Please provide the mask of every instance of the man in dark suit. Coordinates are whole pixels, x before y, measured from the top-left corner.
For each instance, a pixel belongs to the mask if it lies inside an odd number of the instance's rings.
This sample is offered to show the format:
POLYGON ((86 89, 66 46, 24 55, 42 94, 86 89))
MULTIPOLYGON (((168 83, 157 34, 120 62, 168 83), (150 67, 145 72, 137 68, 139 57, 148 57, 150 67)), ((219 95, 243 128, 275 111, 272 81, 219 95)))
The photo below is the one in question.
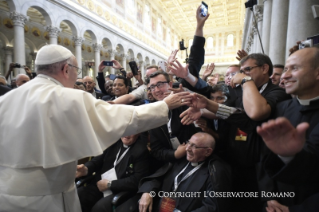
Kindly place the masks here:
MULTIPOLYGON (((156 168, 157 169, 162 166, 166 162, 174 162, 178 159, 183 158, 186 154, 186 146, 184 142, 191 138, 191 136, 200 130, 200 128, 195 128, 194 124, 190 125, 182 125, 180 121, 179 115, 189 107, 186 106, 182 106, 170 111, 169 117, 170 119, 168 123, 164 125, 154 129, 150 130, 150 141, 151 155, 160 161, 156 168)), ((150 75, 149 89, 151 90, 153 96, 157 101, 161 101, 165 98, 171 87, 172 83, 167 73, 165 72, 157 71, 150 75)))
POLYGON ((1 96, 10 91, 11 89, 8 87, 4 85, 0 85, 0 96, 1 96))
POLYGON ((95 87, 96 84, 92 77, 86 76, 83 78, 83 82, 86 86, 87 93, 88 92, 92 94, 92 95, 98 99, 102 99, 102 97, 106 94, 101 93, 101 91, 97 90, 95 87))
MULTIPOLYGON (((112 204, 111 204, 114 194, 124 191, 137 191, 139 180, 149 174, 149 154, 146 146, 147 144, 147 139, 140 135, 135 135, 124 137, 104 151, 103 154, 94 158, 90 161, 84 164, 78 165, 77 170, 76 177, 91 175, 94 171, 95 173, 93 180, 87 184, 87 186, 78 188, 78 193, 81 204, 82 211, 85 212, 93 211, 91 212, 112 211, 112 204), (106 173, 111 174, 115 165, 115 171, 117 178, 116 180, 111 180, 108 176, 101 180, 101 175, 106 173), (113 193, 108 196, 104 194, 110 191, 113 193)), ((121 206, 125 209, 125 203, 121 206)))
POLYGON ((319 126, 318 122, 319 118, 319 61, 318 63, 319 52, 319 48, 306 48, 295 52, 287 59, 282 77, 285 87, 286 93, 295 95, 296 98, 283 102, 277 105, 276 120, 271 120, 257 128, 257 132, 262 136, 264 142, 271 151, 263 160, 263 167, 268 175, 275 181, 276 188, 275 192, 291 192, 294 194, 292 198, 274 197, 272 202, 268 200, 268 211, 277 211, 279 207, 281 211, 301 211, 319 211, 318 204, 319 180, 319 126), (285 206, 286 210, 281 210, 282 205, 285 206), (305 208, 297 205, 304 204, 305 208), (277 204, 273 203, 277 200, 277 204))
POLYGON ((228 198, 216 198, 213 196, 214 192, 225 191, 230 191, 230 167, 224 162, 216 156, 212 154, 215 144, 214 138, 209 134, 201 132, 193 135, 187 144, 187 157, 180 160, 173 164, 170 163, 165 165, 154 174, 141 180, 138 193, 143 193, 139 203, 140 212, 147 212, 148 209, 156 212, 166 208, 167 211, 181 211, 185 212, 192 211, 227 211, 227 202, 223 202, 228 198), (166 194, 170 194, 168 197, 166 194))

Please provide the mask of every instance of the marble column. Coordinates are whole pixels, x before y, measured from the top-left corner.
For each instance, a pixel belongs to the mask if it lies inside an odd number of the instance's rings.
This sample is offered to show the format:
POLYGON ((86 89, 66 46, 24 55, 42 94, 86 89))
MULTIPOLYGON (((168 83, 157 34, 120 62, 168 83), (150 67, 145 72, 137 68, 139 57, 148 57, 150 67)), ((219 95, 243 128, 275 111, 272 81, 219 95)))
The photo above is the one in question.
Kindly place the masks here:
MULTIPOLYGON (((115 59, 115 55, 117 51, 115 50, 110 49, 109 51, 108 49, 108 51, 110 57, 110 61, 114 60, 115 59)), ((115 72, 114 68, 111 68, 110 66, 110 74, 115 74, 115 72)))
POLYGON ((215 40, 216 40, 215 43, 215 56, 218 56, 219 54, 219 42, 220 44, 219 40, 220 38, 219 37, 219 33, 216 33, 215 40))
POLYGON ((140 69, 143 81, 144 81, 145 75, 145 70, 144 66, 145 62, 144 61, 140 61, 139 65, 139 69, 140 69))
POLYGON ((257 30, 256 28, 256 24, 257 23, 253 22, 253 26, 252 30, 253 36, 253 53, 257 53, 258 38, 257 30))
POLYGON ((81 37, 73 36, 72 39, 75 43, 75 56, 77 60, 78 64, 78 67, 82 69, 82 73, 78 75, 78 78, 82 78, 83 77, 82 60, 82 50, 81 48, 82 42, 85 40, 81 37))
POLYGON ((271 24, 272 6, 272 1, 274 0, 265 0, 263 1, 264 5, 263 20, 263 25, 262 30, 263 32, 261 38, 262 36, 262 41, 264 49, 265 54, 268 55, 269 55, 269 48, 270 42, 269 44, 270 38, 271 24))
MULTIPOLYGON (((271 59, 273 64, 284 64, 285 62, 286 43, 287 37, 288 12, 289 8, 289 0, 275 0, 277 1, 273 1, 272 8, 271 25, 270 36, 269 51, 269 55, 271 59)), ((299 12, 294 14, 294 16, 298 16, 299 18, 300 10, 299 12)))
MULTIPOLYGON (((13 57, 13 47, 8 47, 8 46, 4 48, 5 52, 5 67, 4 74, 5 76, 8 71, 11 63, 12 63, 13 57)), ((8 83, 12 81, 11 80, 10 78, 14 78, 14 73, 11 73, 11 77, 8 78, 8 83)))
POLYGON ((95 75, 93 76, 97 76, 98 74, 99 69, 98 68, 100 64, 101 60, 100 62, 100 50, 104 47, 100 44, 96 43, 91 46, 93 47, 95 54, 95 75))
POLYGON ((128 55, 123 54, 122 57, 122 64, 121 64, 124 69, 125 71, 127 67, 127 61, 128 55))
POLYGON ((315 19, 313 15, 311 6, 314 5, 318 5, 318 0, 305 0, 301 1, 295 0, 290 0, 289 7, 289 13, 287 33, 287 42, 286 55, 287 57, 289 53, 289 49, 295 45, 296 45, 297 40, 298 41, 306 40, 308 36, 309 37, 319 34, 319 21, 315 19))
POLYGON ((255 13, 256 17, 257 25, 259 31, 259 35, 258 35, 258 31, 257 34, 256 53, 263 53, 261 46, 261 38, 263 33, 262 29, 263 21, 263 5, 255 5, 254 8, 255 13), (259 36, 260 35, 260 38, 259 36))
POLYGON ((57 44, 58 42, 57 43, 58 36, 61 30, 57 27, 50 26, 46 26, 45 30, 48 31, 49 36, 50 40, 50 42, 48 43, 53 44, 57 44))
MULTIPOLYGON (((24 65, 26 64, 25 51, 25 41, 24 26, 27 20, 27 18, 25 15, 18 13, 14 11, 10 13, 10 18, 12 19, 14 27, 14 62, 19 64, 24 65)), ((16 68, 18 74, 19 73, 25 73, 24 69, 22 68, 16 68)))

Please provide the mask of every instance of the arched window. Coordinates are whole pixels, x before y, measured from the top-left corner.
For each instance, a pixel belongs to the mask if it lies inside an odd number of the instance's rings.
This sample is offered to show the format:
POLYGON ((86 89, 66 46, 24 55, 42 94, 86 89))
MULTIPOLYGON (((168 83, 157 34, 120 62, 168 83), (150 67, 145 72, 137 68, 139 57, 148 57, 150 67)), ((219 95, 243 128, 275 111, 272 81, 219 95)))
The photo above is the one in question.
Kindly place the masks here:
POLYGON ((207 48, 209 49, 213 48, 213 38, 211 37, 210 36, 207 40, 207 48))
POLYGON ((160 38, 163 39, 162 24, 162 18, 160 17, 158 17, 158 21, 157 26, 158 24, 157 28, 157 32, 160 38))
POLYGON ((148 28, 150 29, 151 27, 151 21, 150 8, 148 4, 146 4, 145 7, 145 17, 144 15, 145 19, 146 20, 144 20, 147 27, 148 28))
POLYGON ((227 37, 227 47, 231 47, 235 44, 233 44, 233 38, 234 40, 233 36, 234 38, 233 34, 229 34, 227 37))

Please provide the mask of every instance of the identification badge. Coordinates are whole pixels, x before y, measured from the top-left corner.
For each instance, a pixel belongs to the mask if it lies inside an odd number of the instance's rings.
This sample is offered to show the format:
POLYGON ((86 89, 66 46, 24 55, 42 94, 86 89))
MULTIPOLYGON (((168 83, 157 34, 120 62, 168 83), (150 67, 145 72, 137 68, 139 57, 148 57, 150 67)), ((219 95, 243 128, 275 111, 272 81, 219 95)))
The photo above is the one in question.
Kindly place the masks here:
POLYGON ((176 150, 180 144, 180 143, 177 137, 171 137, 170 139, 173 149, 176 150))
POLYGON ((246 133, 238 128, 237 129, 235 140, 238 141, 247 141, 247 133, 246 133))
POLYGON ((174 211, 176 202, 177 201, 171 198, 165 197, 163 197, 161 201, 159 212, 170 212, 174 211))

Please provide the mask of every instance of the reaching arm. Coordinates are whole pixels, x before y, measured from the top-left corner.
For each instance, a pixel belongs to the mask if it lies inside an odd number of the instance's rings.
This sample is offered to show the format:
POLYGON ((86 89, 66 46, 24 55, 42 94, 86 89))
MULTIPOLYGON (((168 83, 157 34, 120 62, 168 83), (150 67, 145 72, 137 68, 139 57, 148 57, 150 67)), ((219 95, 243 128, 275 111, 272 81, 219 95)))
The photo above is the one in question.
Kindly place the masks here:
POLYGON ((197 25, 195 33, 196 36, 203 37, 203 28, 205 24, 205 23, 208 18, 210 14, 208 13, 206 17, 203 17, 201 14, 201 7, 200 5, 197 9, 196 13, 197 25))

